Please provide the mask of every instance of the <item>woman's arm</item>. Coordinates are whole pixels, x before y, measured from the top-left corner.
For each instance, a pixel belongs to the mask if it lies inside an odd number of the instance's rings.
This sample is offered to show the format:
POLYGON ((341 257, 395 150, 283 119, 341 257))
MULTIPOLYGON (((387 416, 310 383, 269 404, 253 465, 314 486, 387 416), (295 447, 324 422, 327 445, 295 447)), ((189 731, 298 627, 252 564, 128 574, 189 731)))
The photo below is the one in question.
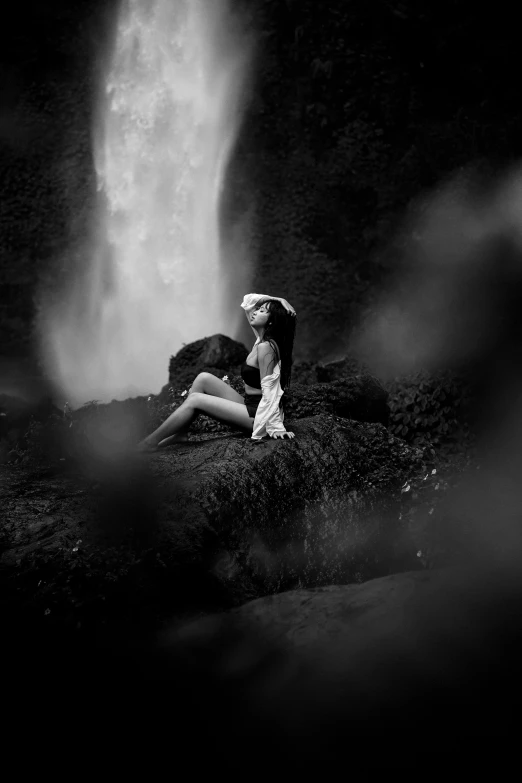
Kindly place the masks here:
POLYGON ((270 299, 272 299, 276 301, 279 301, 288 313, 295 316, 296 315, 296 311, 295 310, 286 299, 278 297, 270 297, 270 299))
MULTIPOLYGON (((246 294, 240 306, 245 310, 245 314, 250 326, 250 316, 253 309, 260 303, 267 301, 271 298, 265 295, 255 294, 246 294)), ((258 332, 255 328, 251 326, 252 329, 257 338, 259 338, 258 332)))
MULTIPOLYGON (((245 311, 247 319, 250 325, 250 315, 253 309, 260 304, 272 300, 279 301, 289 313, 295 316, 296 314, 294 308, 284 299, 267 295, 253 294, 246 294, 241 306, 245 311)), ((257 330, 251 327, 257 337, 258 335, 257 330)))

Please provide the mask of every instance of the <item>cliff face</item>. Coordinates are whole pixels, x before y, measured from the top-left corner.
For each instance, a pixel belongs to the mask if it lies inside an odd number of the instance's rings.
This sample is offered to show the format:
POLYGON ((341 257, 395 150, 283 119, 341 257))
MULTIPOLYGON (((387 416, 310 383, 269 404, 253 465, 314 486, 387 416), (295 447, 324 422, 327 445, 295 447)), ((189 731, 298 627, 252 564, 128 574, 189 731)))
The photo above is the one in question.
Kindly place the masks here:
POLYGON ((87 2, 71 3, 56 0, 30 9, 14 7, 1 35, 0 101, 2 109, 0 132, 0 277, 4 295, 0 304, 0 352, 28 355, 31 351, 32 326, 35 313, 35 296, 46 281, 55 293, 71 276, 78 273, 74 259, 75 246, 85 235, 91 219, 96 187, 93 166, 91 137, 99 87, 98 71, 110 40, 116 3, 87 2))
MULTIPOLYGON (((241 137, 230 168, 222 206, 224 230, 233 232, 235 223, 255 195, 257 218, 247 244, 255 250, 254 289, 287 296, 302 317, 300 351, 304 360, 315 354, 326 358, 342 354, 348 336, 367 306, 373 307, 387 270, 393 270, 403 254, 401 247, 388 247, 407 203, 471 160, 516 158, 520 151, 520 103, 508 75, 518 73, 519 44, 516 26, 466 3, 445 12, 440 2, 402 3, 400 11, 386 2, 375 9, 366 3, 331 0, 326 9, 322 3, 237 2, 237 8, 250 9, 259 55, 241 137), (476 41, 489 39, 488 47, 476 47, 476 41), (491 36, 493 25, 499 25, 499 35, 491 36)), ((82 262, 74 259, 74 242, 89 227, 96 186, 92 163, 91 132, 99 85, 98 78, 113 31, 117 0, 56 0, 31 7, 13 6, 0 34, 0 102, 3 110, 0 125, 0 276, 9 293, 0 309, 0 342, 23 341, 30 331, 34 308, 35 279, 44 276, 53 283, 82 269, 82 262)))

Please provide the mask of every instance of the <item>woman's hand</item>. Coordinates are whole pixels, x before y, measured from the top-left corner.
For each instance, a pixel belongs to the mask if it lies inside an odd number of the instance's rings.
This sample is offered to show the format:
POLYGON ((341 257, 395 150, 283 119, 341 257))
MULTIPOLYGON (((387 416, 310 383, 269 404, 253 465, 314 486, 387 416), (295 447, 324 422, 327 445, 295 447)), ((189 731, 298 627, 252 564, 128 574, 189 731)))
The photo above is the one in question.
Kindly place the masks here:
POLYGON ((286 437, 290 438, 288 439, 292 439, 296 436, 293 432, 287 431, 283 433, 276 433, 272 436, 270 436, 274 439, 279 439, 279 438, 283 439, 286 437))
POLYGON ((273 297, 278 301, 279 301, 288 313, 294 316, 296 315, 296 311, 294 309, 286 299, 273 297))

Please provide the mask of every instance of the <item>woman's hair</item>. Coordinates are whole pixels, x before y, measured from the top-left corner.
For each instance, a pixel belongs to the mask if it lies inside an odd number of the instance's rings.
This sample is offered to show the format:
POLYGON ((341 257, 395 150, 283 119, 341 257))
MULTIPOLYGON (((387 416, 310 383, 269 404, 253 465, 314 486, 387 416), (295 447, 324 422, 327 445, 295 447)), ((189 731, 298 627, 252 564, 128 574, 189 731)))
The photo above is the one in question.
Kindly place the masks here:
POLYGON ((267 341, 272 345, 275 355, 269 366, 269 370, 273 371, 273 368, 277 362, 277 354, 279 351, 279 356, 281 363, 281 370, 280 383, 283 390, 290 385, 292 363, 293 361, 292 356, 296 324, 296 316, 292 315, 285 309, 281 303, 275 300, 271 300, 263 303, 267 305, 269 312, 269 318, 265 327, 262 342, 267 341), (277 349, 273 347, 275 342, 277 349))

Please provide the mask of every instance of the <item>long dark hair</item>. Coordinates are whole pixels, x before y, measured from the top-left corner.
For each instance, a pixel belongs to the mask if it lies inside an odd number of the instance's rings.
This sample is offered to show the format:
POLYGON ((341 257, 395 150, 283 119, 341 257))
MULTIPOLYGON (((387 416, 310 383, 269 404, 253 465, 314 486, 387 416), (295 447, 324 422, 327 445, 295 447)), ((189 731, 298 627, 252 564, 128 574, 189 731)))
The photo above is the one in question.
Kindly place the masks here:
POLYGON ((281 303, 275 300, 271 300, 265 303, 269 311, 269 318, 263 334, 262 342, 266 341, 270 343, 274 351, 274 358, 269 367, 272 372, 277 362, 277 356, 278 352, 281 363, 281 368, 280 383, 283 390, 289 386, 291 378, 291 373, 293 360, 292 356, 296 324, 296 316, 292 315, 285 309, 281 303), (273 345, 276 344, 277 348, 273 345))

